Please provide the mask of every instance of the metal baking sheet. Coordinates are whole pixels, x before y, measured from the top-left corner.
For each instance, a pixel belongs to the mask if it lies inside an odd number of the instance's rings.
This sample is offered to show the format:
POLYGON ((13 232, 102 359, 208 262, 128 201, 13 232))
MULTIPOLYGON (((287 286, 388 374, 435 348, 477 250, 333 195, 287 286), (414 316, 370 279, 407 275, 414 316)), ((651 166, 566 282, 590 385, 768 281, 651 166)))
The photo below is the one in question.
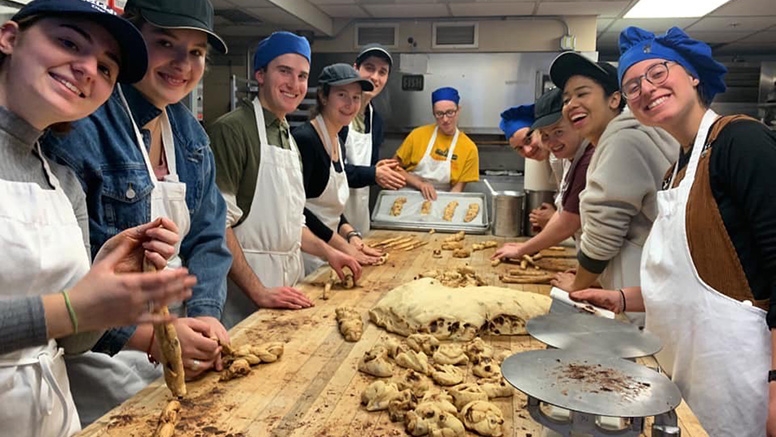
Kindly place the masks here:
POLYGON ((575 350, 535 350, 512 355, 503 362, 501 370, 505 379, 517 389, 543 402, 573 411, 595 415, 626 418, 655 416, 675 409, 681 402, 681 394, 677 386, 665 376, 642 365, 616 357, 597 355, 575 350))
POLYGON ((530 319, 526 325, 526 329, 531 336, 552 347, 565 350, 582 349, 592 352, 624 358, 635 358, 652 355, 658 352, 662 346, 660 339, 655 335, 639 328, 635 325, 611 319, 581 313, 565 314, 555 314, 551 313, 530 319))
POLYGON ((424 200, 421 193, 416 190, 406 190, 390 191, 384 190, 379 193, 372 215, 372 228, 407 230, 421 230, 432 229, 443 232, 451 232, 464 231, 476 234, 485 234, 489 228, 489 220, 486 200, 484 193, 473 193, 469 192, 455 193, 437 192, 437 201, 433 201, 430 213, 426 215, 421 214, 421 207, 424 200), (401 216, 391 216, 390 211, 394 202, 398 197, 404 197, 408 200, 403 206, 401 216), (445 207, 455 199, 459 204, 451 221, 446 221, 442 219, 445 207), (479 205, 479 214, 470 222, 463 222, 470 203, 475 203, 479 205))

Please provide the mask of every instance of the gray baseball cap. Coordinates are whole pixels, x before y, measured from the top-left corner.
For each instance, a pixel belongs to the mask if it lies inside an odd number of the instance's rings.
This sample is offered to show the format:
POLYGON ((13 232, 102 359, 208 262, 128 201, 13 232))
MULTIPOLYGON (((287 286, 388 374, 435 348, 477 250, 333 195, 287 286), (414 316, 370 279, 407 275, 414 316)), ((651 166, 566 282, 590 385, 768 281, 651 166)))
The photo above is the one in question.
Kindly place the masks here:
POLYGON ((361 78, 358 72, 350 65, 343 63, 337 63, 325 67, 318 76, 318 83, 322 85, 327 84, 331 86, 340 86, 358 82, 360 84, 363 91, 371 91, 375 88, 371 81, 361 78))

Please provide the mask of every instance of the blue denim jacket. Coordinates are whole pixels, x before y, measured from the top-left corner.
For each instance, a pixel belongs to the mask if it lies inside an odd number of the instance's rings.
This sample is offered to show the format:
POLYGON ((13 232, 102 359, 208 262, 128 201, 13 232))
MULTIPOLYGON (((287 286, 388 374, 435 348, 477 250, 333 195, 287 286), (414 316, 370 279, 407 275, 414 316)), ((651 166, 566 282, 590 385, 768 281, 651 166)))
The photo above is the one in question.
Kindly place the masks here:
MULTIPOLYGON (((149 221, 152 184, 129 117, 118 93, 115 89, 110 99, 91 116, 73 123, 71 132, 65 135, 48 133, 42 142, 43 150, 50 158, 73 169, 80 180, 86 193, 89 216, 91 252, 93 257, 108 239, 123 230, 149 221)), ((219 319, 226 297, 226 279, 231 263, 231 255, 226 246, 225 233, 226 205, 215 183, 214 159, 206 133, 183 104, 179 103, 167 107, 175 143, 175 155, 179 179, 186 184, 186 202, 191 216, 191 229, 181 243, 180 255, 183 263, 198 280, 191 297, 186 303, 187 316, 211 316, 219 319)), ((137 125, 141 127, 160 114, 160 110, 151 104, 131 85, 122 88, 137 125)), ((134 332, 135 326, 109 330, 92 350, 114 354, 121 350, 134 332)), ((141 130, 147 148, 150 144, 149 131, 141 130)))

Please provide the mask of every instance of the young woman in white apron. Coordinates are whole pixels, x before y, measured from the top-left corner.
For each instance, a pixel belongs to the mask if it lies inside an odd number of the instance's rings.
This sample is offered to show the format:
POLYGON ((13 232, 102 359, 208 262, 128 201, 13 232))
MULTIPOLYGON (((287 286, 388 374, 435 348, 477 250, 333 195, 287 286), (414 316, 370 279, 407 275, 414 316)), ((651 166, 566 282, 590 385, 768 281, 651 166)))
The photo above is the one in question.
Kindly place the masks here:
MULTIPOLYGON (((655 210, 655 195, 663 175, 678 152, 678 145, 669 135, 658 129, 642 126, 627 111, 623 112, 625 103, 620 94, 616 68, 605 62, 593 62, 578 53, 568 52, 557 56, 550 69, 552 79, 564 92, 563 114, 577 131, 597 148, 588 167, 586 189, 580 194, 580 213, 582 232, 576 274, 562 273, 557 275, 552 284, 569 291, 587 288, 597 281, 604 287, 614 289, 640 284, 639 269, 643 243, 647 238, 655 210)), ((634 323, 642 324, 642 320, 634 319, 634 323)))
MULTIPOLYGON (((44 330, 48 340, 33 339, 31 344, 0 355, 0 402, 0 428, 4 434, 16 436, 70 436, 81 428, 71 395, 61 350, 53 338, 83 331, 100 330, 118 324, 160 320, 149 315, 151 308, 186 296, 195 278, 186 278, 185 271, 120 277, 113 271, 131 267, 139 269, 145 254, 157 265, 164 265, 178 239, 173 233, 175 225, 161 221, 125 232, 115 238, 99 254, 91 271, 83 237, 85 232, 79 225, 70 198, 83 201, 70 185, 67 193, 35 142, 43 130, 56 123, 69 122, 88 115, 107 100, 117 79, 132 82, 142 77, 146 55, 142 38, 131 25, 103 7, 80 0, 63 0, 56 2, 33 0, 0 29, 0 125, 0 145, 4 159, 0 189, 0 237, 6 257, 0 268, 0 293, 10 302, 17 298, 40 296, 44 330), (141 242, 155 236, 162 239, 151 245, 156 254, 143 249, 141 242), (120 70, 130 62, 136 62, 139 69, 120 70), (89 94, 74 93, 74 89, 89 89, 89 94), (138 288, 147 296, 137 299, 138 288)), ((56 167, 58 173, 73 182, 72 176, 62 167, 56 167)))
MULTIPOLYGON (((196 87, 204 74, 208 45, 223 53, 226 46, 212 31, 213 10, 208 0, 189 1, 185 6, 176 1, 162 0, 151 3, 144 0, 129 0, 125 6, 125 15, 143 35, 148 47, 148 74, 133 86, 119 87, 110 100, 92 116, 75 124, 69 136, 59 140, 49 137, 46 145, 53 156, 74 169, 92 200, 89 205, 92 246, 98 246, 115 231, 147 218, 165 217, 177 223, 181 239, 168 268, 185 266, 201 280, 184 307, 170 309, 180 317, 174 323, 181 346, 186 376, 192 378, 211 368, 220 366, 218 341, 228 342, 229 337, 220 319, 231 258, 225 244, 225 205, 215 185, 215 174, 206 134, 192 114, 180 101, 196 87), (64 149, 80 142, 88 143, 81 153, 63 154, 64 149)), ((83 423, 89 423, 130 397, 162 374, 160 367, 151 361, 160 359, 159 345, 149 324, 108 331, 91 353, 67 358, 73 393, 83 423)))
POLYGON ((678 28, 671 28, 664 37, 638 28, 625 28, 620 37, 621 54, 619 71, 623 92, 635 116, 644 124, 663 127, 683 145, 683 153, 658 196, 658 215, 644 249, 641 268, 642 286, 622 291, 586 291, 574 293, 574 298, 607 304, 619 311, 623 307, 646 310, 646 329, 658 335, 664 344, 657 361, 682 391, 682 395, 710 436, 776 436, 776 425, 773 374, 773 318, 769 304, 774 273, 772 257, 776 244, 769 236, 776 218, 776 209, 771 201, 772 174, 776 171, 776 136, 759 122, 739 116, 720 117, 707 108, 716 94, 726 89, 722 79, 727 69, 713 59, 708 45, 690 38, 678 28))
MULTIPOLYGON (((318 78, 319 85, 317 115, 314 120, 295 129, 293 133, 300 148, 304 168, 306 196, 305 212, 308 227, 320 238, 335 248, 354 257, 362 264, 369 264, 375 261, 379 252, 363 244, 360 232, 350 225, 343 214, 349 193, 343 162, 340 156, 341 149, 337 133, 351 122, 360 108, 363 90, 372 90, 373 85, 370 81, 360 78, 357 71, 347 64, 334 64, 324 68, 318 78), (326 181, 319 180, 316 176, 328 173, 326 181), (323 172, 314 172, 323 165, 329 167, 323 172)), ((305 272, 309 273, 326 263, 323 259, 305 254, 305 272)))

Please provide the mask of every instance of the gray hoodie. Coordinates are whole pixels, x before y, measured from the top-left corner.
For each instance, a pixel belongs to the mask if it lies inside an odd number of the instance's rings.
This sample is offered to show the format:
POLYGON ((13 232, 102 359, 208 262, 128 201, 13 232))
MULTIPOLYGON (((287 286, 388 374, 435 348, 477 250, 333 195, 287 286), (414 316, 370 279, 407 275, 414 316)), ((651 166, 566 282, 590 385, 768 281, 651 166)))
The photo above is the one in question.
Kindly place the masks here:
POLYGON ((642 247, 657 215, 656 193, 661 187, 664 176, 670 165, 677 161, 680 147, 677 141, 662 129, 643 126, 627 109, 609 123, 601 137, 589 164, 586 189, 580 194, 580 214, 583 234, 581 238, 580 248, 585 257, 606 262, 617 256, 625 240, 642 247))

